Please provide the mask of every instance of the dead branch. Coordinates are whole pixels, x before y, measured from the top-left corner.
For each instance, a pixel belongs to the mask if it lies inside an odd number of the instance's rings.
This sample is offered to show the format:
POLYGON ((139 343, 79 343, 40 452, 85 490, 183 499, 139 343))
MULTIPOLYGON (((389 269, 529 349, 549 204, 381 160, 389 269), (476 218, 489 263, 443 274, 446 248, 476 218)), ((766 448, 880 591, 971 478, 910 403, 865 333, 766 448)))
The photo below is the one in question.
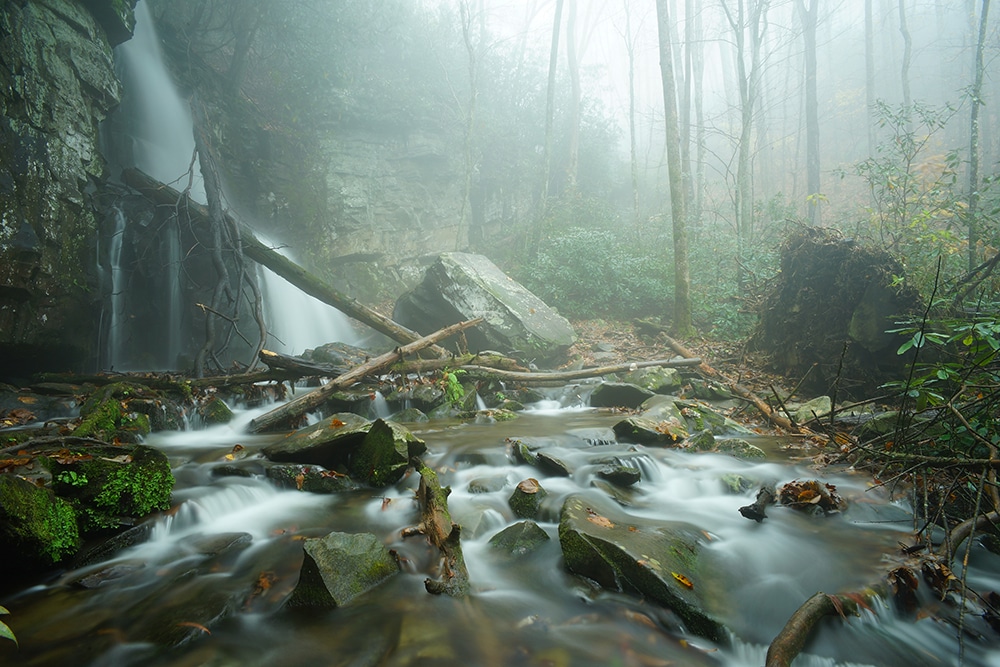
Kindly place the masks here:
POLYGON ((522 372, 489 368, 479 365, 466 365, 458 367, 470 375, 481 376, 502 380, 515 381, 527 384, 537 383, 558 382, 595 377, 616 373, 626 372, 640 368, 655 367, 678 367, 695 366, 702 363, 700 358, 679 360, 658 360, 642 362, 634 362, 605 366, 580 369, 575 371, 547 372, 522 372))
POLYGON ((828 595, 821 592, 815 594, 794 612, 785 625, 769 646, 766 658, 766 667, 789 667, 802 650, 814 627, 826 616, 851 614, 856 616, 859 612, 859 606, 867 606, 877 594, 872 589, 857 594, 828 595))
POLYGON ((356 383, 366 376, 384 369, 405 356, 414 353, 469 327, 482 323, 482 317, 448 326, 420 339, 375 358, 339 376, 320 388, 282 405, 252 420, 248 428, 251 433, 259 433, 294 419, 320 406, 335 391, 346 388, 356 383))
POLYGON ((428 592, 436 595, 445 594, 455 597, 465 597, 469 591, 469 578, 460 542, 461 526, 452 521, 447 504, 447 497, 450 493, 450 488, 441 486, 436 473, 425 465, 419 458, 413 457, 411 464, 421 477, 417 493, 421 519, 416 531, 426 535, 431 544, 440 550, 442 558, 441 578, 435 580, 428 577, 425 581, 425 587, 428 592))
MULTIPOLYGON (((696 364, 701 373, 719 380, 733 393, 748 401, 772 423, 786 430, 803 435, 813 435, 814 433, 807 428, 793 424, 789 419, 772 409, 749 389, 729 379, 724 375, 704 362, 696 364)), ((696 359, 695 355, 677 341, 662 332, 660 335, 673 350, 686 359, 696 359)))

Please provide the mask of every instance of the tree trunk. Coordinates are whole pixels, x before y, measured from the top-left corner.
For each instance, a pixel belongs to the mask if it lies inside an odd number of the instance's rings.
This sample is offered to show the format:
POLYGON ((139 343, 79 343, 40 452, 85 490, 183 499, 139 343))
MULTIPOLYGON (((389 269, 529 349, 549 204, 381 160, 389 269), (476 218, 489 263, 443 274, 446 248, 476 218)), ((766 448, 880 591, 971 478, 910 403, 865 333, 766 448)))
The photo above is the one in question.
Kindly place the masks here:
POLYGON ((335 391, 349 387, 368 375, 383 369, 389 366, 406 355, 411 354, 469 327, 479 323, 483 320, 479 318, 445 327, 434 333, 375 358, 341 375, 315 390, 280 406, 252 420, 248 428, 250 433, 260 433, 281 424, 294 420, 324 403, 329 395, 335 391))
POLYGON ((563 4, 564 0, 556 0, 555 15, 553 23, 547 86, 546 103, 545 133, 544 140, 541 190, 530 242, 529 250, 531 254, 537 252, 542 236, 542 228, 547 210, 551 169, 554 127, 555 89, 558 56, 559 36, 563 4))
POLYGON ((664 113, 666 128, 666 148, 669 174, 674 258, 674 297, 673 330, 676 335, 687 336, 692 331, 688 253, 685 175, 680 153, 680 141, 678 124, 676 90, 670 38, 670 21, 666 0, 657 0, 659 50, 664 102, 664 113))
POLYGON ((566 35, 566 54, 571 86, 569 129, 569 140, 568 161, 566 171, 566 185, 570 191, 575 190, 577 185, 579 165, 579 151, 582 89, 581 91, 579 57, 577 49, 577 8, 578 0, 569 0, 566 35))
MULTIPOLYGON (((259 241, 245 225, 239 225, 228 215, 231 224, 238 227, 244 255, 269 269, 303 291, 400 343, 410 343, 419 339, 420 335, 402 326, 327 285, 300 266, 259 241)), ((121 176, 124 182, 158 204, 184 207, 193 218, 200 223, 205 223, 210 216, 204 207, 176 190, 157 181, 137 169, 126 169, 121 176)), ((438 346, 430 346, 431 350, 439 356, 448 356, 450 352, 438 346)))
POLYGON ((979 240, 978 227, 979 179, 979 167, 980 163, 979 146, 980 131, 979 122, 984 73, 984 53, 990 0, 982 0, 978 36, 975 54, 974 80, 971 92, 970 135, 968 182, 968 207, 966 212, 968 235, 968 266, 970 273, 978 265, 977 248, 979 240))
POLYGON ((873 7, 873 0, 865 0, 865 48, 866 84, 867 134, 868 158, 875 157, 876 147, 876 140, 874 116, 876 100, 875 75, 874 32, 873 7))
POLYGON ((906 11, 906 0, 899 0, 898 5, 900 26, 899 27, 903 40, 903 56, 901 70, 901 77, 903 104, 908 111, 912 104, 909 72, 911 63, 912 51, 912 39, 908 27, 906 11))
POLYGON ((806 135, 807 198, 810 223, 815 226, 820 224, 821 185, 820 170, 820 131, 818 117, 817 68, 816 47, 816 31, 819 0, 809 0, 808 7, 805 0, 797 0, 797 7, 803 29, 805 66, 805 101, 806 135))
POLYGON ((635 116, 636 112, 635 83, 635 36, 632 32, 629 0, 623 0, 626 22, 624 39, 628 60, 629 127, 630 147, 630 171, 632 192, 633 220, 638 238, 642 231, 640 215, 640 202, 636 126, 635 116))

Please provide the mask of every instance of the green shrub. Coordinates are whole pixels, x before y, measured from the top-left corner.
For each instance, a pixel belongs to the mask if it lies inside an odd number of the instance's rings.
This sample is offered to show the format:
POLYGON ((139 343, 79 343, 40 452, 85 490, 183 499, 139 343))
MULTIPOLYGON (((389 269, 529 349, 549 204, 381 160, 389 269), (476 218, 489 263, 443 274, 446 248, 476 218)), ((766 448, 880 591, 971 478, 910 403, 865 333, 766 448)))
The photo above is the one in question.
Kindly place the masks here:
POLYGON ((600 317, 660 317, 666 313, 672 300, 670 277, 673 269, 660 257, 658 242, 647 252, 640 252, 611 231, 570 228, 558 236, 544 242, 533 264, 525 269, 521 279, 535 294, 567 316, 584 319, 600 317))

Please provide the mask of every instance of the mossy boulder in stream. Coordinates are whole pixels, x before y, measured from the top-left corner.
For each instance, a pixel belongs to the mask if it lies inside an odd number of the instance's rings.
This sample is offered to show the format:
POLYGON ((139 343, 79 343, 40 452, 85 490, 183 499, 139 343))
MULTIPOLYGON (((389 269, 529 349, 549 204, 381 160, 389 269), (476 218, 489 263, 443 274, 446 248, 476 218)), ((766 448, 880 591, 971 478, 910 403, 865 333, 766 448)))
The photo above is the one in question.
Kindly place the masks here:
POLYGON ((74 510, 68 502, 56 496, 51 489, 40 487, 14 475, 0 475, 0 560, 8 567, 44 568, 60 562, 76 553, 81 543, 74 510))
POLYGON ((145 387, 121 382, 108 385, 94 392, 85 402, 80 410, 81 421, 72 434, 78 437, 89 437, 101 439, 109 442, 118 441, 134 443, 150 432, 150 421, 148 415, 143 412, 130 409, 129 404, 132 398, 147 398, 150 393, 145 387))
POLYGON ((702 533, 695 525, 674 521, 655 521, 629 516, 609 501, 597 496, 572 495, 563 504, 559 526, 559 537, 566 567, 571 571, 594 581, 606 589, 634 593, 664 605, 680 617, 691 632, 716 641, 724 641, 725 629, 708 607, 713 582, 713 574, 705 561, 708 555, 701 547, 702 533))
POLYGON ((423 453, 426 449, 425 443, 403 426, 394 422, 377 419, 370 427, 361 444, 351 456, 350 471, 354 479, 378 487, 385 487, 401 479, 409 465, 410 459, 423 453))
POLYGON ((158 450, 142 445, 124 447, 107 445, 88 447, 77 450, 63 450, 47 456, 55 492, 69 501, 77 511, 80 528, 84 533, 116 528, 132 519, 141 518, 156 510, 169 510, 174 480, 167 457, 158 450))
POLYGON ((337 413, 312 425, 291 433, 283 439, 263 448, 262 452, 270 461, 321 465, 328 469, 334 469, 347 462, 351 454, 362 442, 372 425, 369 420, 353 413, 337 413))
POLYGON ((595 407, 622 407, 632 409, 637 408, 654 395, 653 391, 630 383, 604 382, 594 389, 590 397, 590 406, 595 407))
POLYGON ((308 539, 302 544, 305 555, 298 583, 288 603, 290 606, 333 607, 343 606, 399 571, 398 565, 389 551, 374 534, 352 534, 333 532, 321 538, 308 539))

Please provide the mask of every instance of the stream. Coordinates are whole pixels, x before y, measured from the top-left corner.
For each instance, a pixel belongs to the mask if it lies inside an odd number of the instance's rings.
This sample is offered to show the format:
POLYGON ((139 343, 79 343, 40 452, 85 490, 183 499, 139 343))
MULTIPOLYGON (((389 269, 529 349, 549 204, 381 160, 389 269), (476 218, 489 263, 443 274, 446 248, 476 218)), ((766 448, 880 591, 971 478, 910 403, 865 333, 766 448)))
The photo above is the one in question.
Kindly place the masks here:
MULTIPOLYGON (((709 665, 760 667, 768 644, 799 605, 814 593, 856 590, 878 579, 885 568, 883 554, 896 553, 912 528, 906 507, 889 501, 862 473, 819 471, 798 460, 794 441, 760 437, 753 441, 768 453, 767 460, 750 462, 714 453, 694 454, 615 441, 611 428, 622 415, 587 407, 586 384, 559 391, 507 422, 440 420, 407 425, 428 444, 424 459, 452 489, 448 503, 454 520, 463 526, 462 542, 473 590, 467 600, 429 595, 423 579, 436 575, 436 557, 422 536, 402 537, 400 532, 419 521, 414 493, 420 476, 411 473, 395 486, 325 495, 279 489, 262 476, 217 476, 212 471, 236 455, 252 465, 260 449, 284 435, 247 436, 244 426, 273 405, 237 410, 234 422, 201 430, 153 433, 145 442, 167 453, 175 473, 174 510, 153 520, 146 541, 2 599, 21 646, 0 645, 0 665, 203 665, 709 665), (601 590, 564 569, 558 538, 559 509, 567 495, 578 493, 606 502, 609 495, 636 521, 683 520, 699 526, 719 567, 719 580, 693 584, 710 587, 720 603, 713 610, 732 632, 729 643, 721 646, 687 633, 671 613, 635 596, 601 590), (303 538, 322 536, 332 531, 372 533, 401 557, 402 571, 344 607, 328 610, 289 608, 284 604, 298 580, 303 538), (820 479, 834 485, 850 507, 842 514, 813 517, 782 507, 770 507, 762 524, 744 519, 737 509, 753 501, 754 489, 733 493, 722 479, 731 474, 780 484, 795 479, 820 479), (551 539, 537 551, 513 560, 500 556, 487 540, 517 520, 506 503, 517 482, 534 476, 549 493, 537 521, 551 539), (570 477, 556 477, 516 462, 509 450, 510 437, 545 439, 574 471, 570 477), (598 463, 612 456, 642 472, 642 481, 627 489, 614 489, 597 477, 598 463), (483 480, 491 480, 500 490, 482 492, 483 480)), ((957 629, 932 615, 913 620, 899 618, 888 604, 855 618, 826 620, 795 665, 958 665, 957 629)), ((977 590, 1000 590, 1000 558, 977 546, 971 556, 969 583, 977 590)), ((964 665, 998 665, 1000 656, 994 637, 965 637, 964 665)))

